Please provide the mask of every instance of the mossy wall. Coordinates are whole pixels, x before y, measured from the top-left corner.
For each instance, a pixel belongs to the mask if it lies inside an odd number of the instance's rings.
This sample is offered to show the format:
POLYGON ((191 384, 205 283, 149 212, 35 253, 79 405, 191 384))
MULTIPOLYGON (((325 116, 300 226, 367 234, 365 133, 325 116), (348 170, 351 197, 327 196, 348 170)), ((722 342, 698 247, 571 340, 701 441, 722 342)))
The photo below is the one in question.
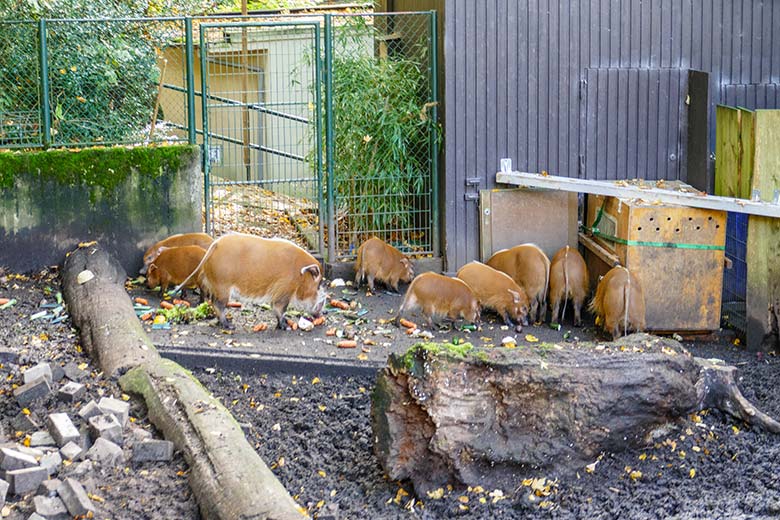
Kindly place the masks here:
POLYGON ((203 185, 198 146, 176 145, 177 146, 95 148, 80 150, 57 150, 34 152, 0 152, 0 265, 17 272, 26 272, 61 263, 66 253, 76 247, 79 242, 97 240, 118 259, 129 274, 135 274, 140 267, 144 250, 158 240, 174 233, 200 231, 203 185))

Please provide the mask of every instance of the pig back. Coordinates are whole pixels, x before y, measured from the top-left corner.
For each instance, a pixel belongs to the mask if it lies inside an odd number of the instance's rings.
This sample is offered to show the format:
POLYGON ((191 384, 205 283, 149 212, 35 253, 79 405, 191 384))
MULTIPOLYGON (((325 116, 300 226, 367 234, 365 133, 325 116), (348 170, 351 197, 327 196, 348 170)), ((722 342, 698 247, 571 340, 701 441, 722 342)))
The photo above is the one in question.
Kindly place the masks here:
POLYGON ((511 307, 515 301, 510 290, 524 297, 524 292, 510 276, 485 264, 478 262, 471 262, 460 269, 456 276, 468 284, 482 305, 494 307, 498 304, 503 308, 511 307))
POLYGON ((583 298, 587 295, 589 283, 588 271, 584 260, 577 250, 568 246, 565 246, 555 253, 551 262, 550 273, 550 289, 551 297, 565 297, 565 293, 566 280, 568 277, 568 288, 571 294, 579 299, 583 298))
POLYGON ((497 252, 488 260, 487 265, 508 275, 521 287, 525 290, 529 298, 533 298, 546 292, 549 262, 546 256, 537 246, 530 244, 522 244, 509 249, 497 252))
POLYGON ((406 257, 394 247, 375 237, 372 237, 362 244, 360 248, 360 265, 363 270, 381 280, 392 280, 397 281, 403 279, 407 269, 401 260, 406 257))
POLYGON ((247 297, 277 296, 281 294, 293 295, 302 300, 311 293, 315 297, 322 277, 322 271, 319 263, 312 255, 293 243, 282 239, 269 239, 243 234, 232 234, 221 237, 212 245, 212 249, 202 268, 201 277, 202 282, 213 291, 220 292, 234 290, 247 297), (316 275, 302 269, 316 265, 316 275))
POLYGON ((192 273, 197 269, 206 252, 205 248, 195 245, 189 245, 178 247, 170 247, 163 249, 153 263, 157 266, 160 271, 167 273, 167 282, 175 284, 180 284, 192 273))

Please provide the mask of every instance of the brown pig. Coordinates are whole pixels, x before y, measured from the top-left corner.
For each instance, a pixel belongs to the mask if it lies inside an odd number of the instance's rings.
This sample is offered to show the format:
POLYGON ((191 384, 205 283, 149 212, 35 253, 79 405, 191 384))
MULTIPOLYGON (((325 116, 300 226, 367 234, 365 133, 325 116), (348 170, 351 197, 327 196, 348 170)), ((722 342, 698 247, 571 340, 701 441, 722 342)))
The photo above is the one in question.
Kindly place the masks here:
MULTIPOLYGON (((148 268, 146 281, 149 289, 160 286, 162 295, 166 292, 169 286, 181 284, 198 266, 206 252, 202 247, 195 245, 176 247, 161 247, 158 255, 148 268)), ((194 278, 186 288, 197 288, 197 282, 194 278)))
POLYGON ((529 302, 524 290, 509 276, 480 262, 474 261, 460 268, 456 277, 467 283, 474 293, 482 307, 492 309, 502 317, 507 325, 512 326, 517 325, 517 332, 522 331, 522 325, 528 325, 527 318, 529 302))
POLYGON ((152 246, 148 248, 143 257, 143 266, 140 271, 140 274, 146 274, 148 267, 157 257, 160 253, 160 248, 165 247, 177 247, 193 245, 199 246, 205 250, 209 247, 213 240, 211 236, 205 233, 187 233, 185 234, 176 234, 156 243, 152 246))
POLYGON ((374 281, 377 280, 392 288, 398 293, 398 282, 410 283, 414 276, 412 265, 408 258, 395 248, 376 237, 372 237, 364 242, 358 249, 355 265, 355 283, 357 287, 365 277, 367 278, 370 291, 374 292, 374 281))
POLYGON ((524 290, 530 302, 530 315, 532 320, 539 322, 544 320, 546 312, 546 303, 550 266, 550 261, 544 252, 534 244, 524 244, 496 252, 485 264, 507 274, 524 290))
POLYGON ((608 271, 598 284, 595 296, 590 305, 590 309, 602 322, 604 330, 612 335, 614 339, 620 336, 621 324, 623 333, 627 334, 629 329, 633 329, 638 332, 645 328, 645 303, 642 288, 636 276, 623 266, 617 266, 608 271))
POLYGON ((397 315, 396 322, 400 320, 402 313, 418 308, 421 308, 429 326, 433 326, 432 316, 437 315, 443 315, 455 320, 461 317, 472 323, 478 322, 480 317, 479 303, 470 287, 461 279, 449 277, 431 272, 427 272, 416 276, 409 286, 397 315))
POLYGON ((284 313, 290 304, 316 316, 320 314, 325 301, 325 294, 320 285, 323 277, 320 263, 309 253, 290 241, 276 238, 269 239, 245 234, 236 233, 222 236, 212 243, 197 268, 176 290, 189 283, 191 278, 197 278, 201 290, 212 300, 220 324, 228 329, 230 325, 225 315, 225 307, 232 298, 270 304, 277 318, 279 328, 288 329, 284 313))
POLYGON ((571 298, 574 309, 574 326, 582 326, 581 313, 582 305, 587 296, 589 288, 589 277, 587 267, 584 260, 578 251, 567 245, 555 254, 551 262, 549 285, 549 296, 552 307, 551 323, 559 323, 559 311, 561 302, 563 302, 563 311, 560 317, 561 321, 565 313, 566 301, 571 298))

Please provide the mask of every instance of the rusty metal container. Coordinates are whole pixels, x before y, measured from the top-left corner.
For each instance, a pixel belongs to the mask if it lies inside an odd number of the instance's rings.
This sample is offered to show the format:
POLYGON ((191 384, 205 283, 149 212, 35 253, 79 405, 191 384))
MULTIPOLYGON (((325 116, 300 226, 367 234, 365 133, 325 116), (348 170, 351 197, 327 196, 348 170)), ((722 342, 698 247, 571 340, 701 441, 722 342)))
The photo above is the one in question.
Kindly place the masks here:
POLYGON ((589 195, 586 217, 586 227, 596 226, 595 233, 581 240, 586 250, 586 259, 592 278, 592 288, 596 286, 598 275, 606 272, 615 259, 636 274, 641 282, 645 297, 647 330, 657 332, 676 332, 688 334, 707 333, 717 330, 720 326, 726 227, 726 212, 652 203, 648 201, 589 195))

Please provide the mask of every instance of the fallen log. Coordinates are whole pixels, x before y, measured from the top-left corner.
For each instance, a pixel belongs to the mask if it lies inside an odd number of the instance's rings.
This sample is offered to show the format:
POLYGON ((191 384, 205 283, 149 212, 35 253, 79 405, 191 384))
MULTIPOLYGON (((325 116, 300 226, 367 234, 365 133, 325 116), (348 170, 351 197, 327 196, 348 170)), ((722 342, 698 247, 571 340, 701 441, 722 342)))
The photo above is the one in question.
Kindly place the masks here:
POLYGON ((74 325, 79 328, 82 345, 107 376, 114 376, 128 369, 148 361, 158 360, 159 356, 152 343, 146 335, 124 287, 126 273, 117 260, 95 242, 78 248, 66 257, 62 270, 62 290, 74 325))
POLYGON ((529 476, 566 476, 584 468, 601 454, 645 445, 654 429, 704 408, 716 407, 752 425, 780 434, 780 423, 756 409, 741 394, 734 381, 735 368, 717 361, 695 358, 676 341, 638 333, 609 344, 552 345, 517 349, 477 349, 469 345, 418 344, 402 356, 391 355, 387 367, 380 372, 372 398, 372 426, 375 438, 374 450, 390 479, 410 479, 419 495, 449 484, 510 489, 529 476))

